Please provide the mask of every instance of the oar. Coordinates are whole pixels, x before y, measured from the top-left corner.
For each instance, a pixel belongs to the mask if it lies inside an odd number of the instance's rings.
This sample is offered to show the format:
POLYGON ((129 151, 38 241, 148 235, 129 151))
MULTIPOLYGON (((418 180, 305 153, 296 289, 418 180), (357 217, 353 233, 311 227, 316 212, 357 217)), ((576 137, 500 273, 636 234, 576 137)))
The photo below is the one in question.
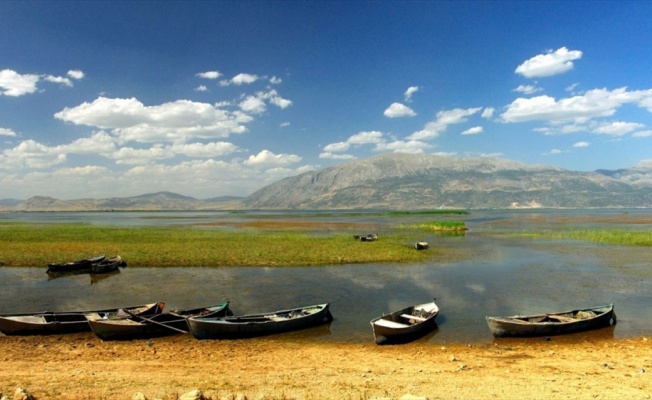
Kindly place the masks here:
POLYGON ((150 322, 151 323, 162 326, 180 333, 188 333, 190 332, 184 330, 173 327, 145 317, 132 313, 131 312, 124 309, 123 310, 124 312, 133 317, 150 322))

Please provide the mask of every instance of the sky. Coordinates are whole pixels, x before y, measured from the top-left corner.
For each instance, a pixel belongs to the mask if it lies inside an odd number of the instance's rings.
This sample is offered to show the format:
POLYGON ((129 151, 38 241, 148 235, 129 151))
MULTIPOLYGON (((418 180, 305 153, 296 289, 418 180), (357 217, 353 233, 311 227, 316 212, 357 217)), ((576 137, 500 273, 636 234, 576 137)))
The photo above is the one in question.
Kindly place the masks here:
POLYGON ((3 0, 0 9, 0 198, 26 199, 38 195, 67 199, 126 197, 166 190, 201 199, 223 196, 245 196, 282 178, 387 153, 435 154, 450 157, 498 157, 530 164, 545 164, 576 171, 652 166, 652 1, 382 1, 27 1, 3 0))

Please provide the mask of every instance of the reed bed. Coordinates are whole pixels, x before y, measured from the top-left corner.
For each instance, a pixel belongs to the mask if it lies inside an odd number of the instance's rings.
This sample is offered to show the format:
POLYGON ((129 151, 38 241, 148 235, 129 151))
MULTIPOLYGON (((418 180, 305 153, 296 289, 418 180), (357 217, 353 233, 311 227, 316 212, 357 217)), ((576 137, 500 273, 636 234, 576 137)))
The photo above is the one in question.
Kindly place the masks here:
POLYGON ((428 222, 424 222, 412 224, 404 224, 400 226, 407 229, 416 229, 436 231, 463 231, 467 230, 465 223, 460 221, 430 221, 428 222))
POLYGON ((403 232, 396 234, 384 234, 376 242, 361 242, 349 234, 331 234, 303 232, 274 232, 210 229, 191 227, 120 227, 83 224, 48 224, 6 223, 0 225, 0 265, 13 266, 45 266, 51 262, 71 261, 104 253, 108 257, 118 254, 132 267, 181 267, 186 266, 201 267, 224 266, 308 266, 359 263, 386 263, 423 262, 437 251, 417 252, 412 248, 414 234, 403 232))

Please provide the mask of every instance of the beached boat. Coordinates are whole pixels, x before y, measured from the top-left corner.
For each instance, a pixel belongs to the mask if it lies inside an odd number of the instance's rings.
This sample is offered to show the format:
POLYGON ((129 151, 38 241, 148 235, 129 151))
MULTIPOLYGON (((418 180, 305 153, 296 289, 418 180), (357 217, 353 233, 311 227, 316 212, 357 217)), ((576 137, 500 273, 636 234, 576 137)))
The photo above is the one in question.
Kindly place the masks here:
POLYGON ((486 317, 489 328, 494 336, 498 337, 511 336, 544 336, 565 334, 596 329, 610 326, 616 323, 616 317, 613 304, 584 309, 580 309, 562 312, 539 314, 523 316, 519 315, 502 317, 486 317))
POLYGON ((435 319, 438 314, 439 309, 434 300, 433 302, 408 307, 374 319, 370 321, 374 335, 374 339, 377 344, 400 343, 411 341, 424 335, 436 327, 435 319))
POLYGON ((79 273, 86 273, 91 272, 92 265, 99 263, 105 259, 105 255, 100 255, 95 257, 68 262, 62 263, 50 263, 45 273, 52 274, 79 273))
POLYGON ((149 315, 134 315, 127 318, 111 319, 113 318, 104 318, 98 314, 93 314, 87 315, 88 322, 93 332, 102 340, 128 340, 150 338, 189 332, 188 325, 186 319, 192 316, 200 318, 203 317, 223 317, 231 314, 229 307, 229 302, 226 301, 216 305, 188 310, 175 310, 168 313, 149 315))
POLYGON ((126 266, 126 262, 122 260, 121 256, 117 255, 117 256, 107 259, 105 259, 98 263, 93 264, 91 267, 91 274, 99 274, 112 272, 118 270, 118 268, 126 266))
POLYGON ((20 314, 0 315, 0 331, 6 335, 34 335, 59 334, 89 331, 91 330, 86 315, 91 313, 96 314, 104 318, 128 317, 132 314, 140 315, 141 314, 152 314, 161 313, 164 307, 164 303, 160 302, 143 305, 110 309, 82 311, 48 312, 50 311, 27 314, 20 314))
POLYGON ((187 319, 190 330, 195 338, 202 339, 241 338, 266 335, 295 330, 303 329, 331 322, 333 318, 329 310, 329 303, 300 307, 292 309, 275 311, 271 312, 219 318, 191 317, 187 319))
POLYGON ((422 250, 430 248, 428 242, 424 241, 417 241, 414 246, 416 250, 422 250))

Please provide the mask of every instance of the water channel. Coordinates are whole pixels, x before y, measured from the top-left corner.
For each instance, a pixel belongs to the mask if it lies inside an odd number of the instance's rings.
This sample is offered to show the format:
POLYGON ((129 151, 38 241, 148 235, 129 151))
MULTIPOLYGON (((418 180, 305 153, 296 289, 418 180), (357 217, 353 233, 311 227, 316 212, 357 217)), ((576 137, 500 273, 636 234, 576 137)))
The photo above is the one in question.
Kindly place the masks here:
MULTIPOLYGON (((623 338, 652 335, 652 250, 647 248, 601 245, 592 243, 516 238, 501 234, 510 231, 606 226, 627 229, 650 229, 649 223, 618 225, 619 221, 634 219, 646 220, 650 210, 593 210, 587 211, 518 210, 514 211, 480 211, 448 218, 465 221, 470 230, 462 236, 434 236, 426 238, 432 245, 469 252, 469 256, 457 261, 432 260, 426 263, 413 265, 374 264, 338 265, 318 267, 125 268, 119 273, 92 280, 88 274, 48 279, 44 268, 0 267, 0 314, 46 310, 74 310, 125 306, 163 300, 169 308, 187 308, 211 304, 228 298, 235 313, 241 314, 329 302, 335 319, 330 325, 285 335, 289 339, 343 342, 367 342, 373 340, 369 321, 376 316, 410 305, 436 299, 441 311, 437 318, 438 329, 420 340, 436 344, 451 342, 489 342, 493 340, 485 321, 485 315, 511 315, 563 310, 615 303, 619 323, 614 327, 579 335, 576 339, 585 340, 594 336, 623 338)), ((295 218, 287 213, 151 213, 22 213, 0 214, 0 221, 61 222, 84 222, 102 225, 164 225, 253 218, 295 218)), ((381 232, 386 224, 396 224, 398 220, 376 215, 348 215, 344 212, 313 216, 334 221, 354 220, 370 224, 381 232)))

